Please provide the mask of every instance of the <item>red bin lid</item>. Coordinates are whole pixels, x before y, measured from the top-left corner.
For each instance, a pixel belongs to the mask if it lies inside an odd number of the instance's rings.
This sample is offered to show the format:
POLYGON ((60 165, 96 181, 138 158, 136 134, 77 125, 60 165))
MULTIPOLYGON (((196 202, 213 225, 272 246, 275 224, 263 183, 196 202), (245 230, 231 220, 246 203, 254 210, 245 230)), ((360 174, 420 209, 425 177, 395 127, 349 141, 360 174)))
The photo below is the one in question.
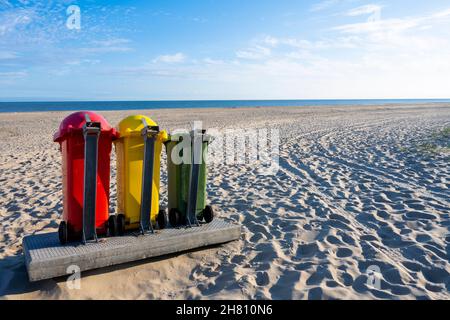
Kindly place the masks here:
POLYGON ((92 122, 99 122, 101 125, 101 132, 106 132, 111 133, 114 138, 117 137, 117 131, 112 127, 110 125, 104 117, 94 112, 90 111, 80 111, 71 114, 64 119, 61 123, 57 132, 54 134, 53 139, 56 143, 60 141, 67 135, 74 131, 81 131, 86 121, 85 115, 87 114, 92 122))

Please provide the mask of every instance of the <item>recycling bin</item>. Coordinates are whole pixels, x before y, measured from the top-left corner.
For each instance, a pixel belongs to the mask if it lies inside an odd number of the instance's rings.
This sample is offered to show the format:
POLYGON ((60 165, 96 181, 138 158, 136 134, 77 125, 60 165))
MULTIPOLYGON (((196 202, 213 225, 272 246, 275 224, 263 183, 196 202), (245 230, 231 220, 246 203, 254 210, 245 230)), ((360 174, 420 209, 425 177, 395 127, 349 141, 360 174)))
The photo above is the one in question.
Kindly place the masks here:
POLYGON ((206 130, 193 130, 188 133, 180 133, 169 135, 165 144, 167 155, 168 185, 168 199, 169 221, 172 226, 197 224, 203 220, 208 223, 212 221, 214 216, 213 208, 207 204, 207 195, 206 191, 207 181, 207 161, 208 145, 214 140, 210 135, 206 134, 206 130), (183 156, 184 151, 189 153, 183 156), (184 139, 189 140, 183 144, 184 139))
POLYGON ((118 234, 121 235, 127 230, 139 229, 143 233, 149 231, 153 232, 153 228, 157 226, 161 229, 165 228, 167 220, 165 210, 160 210, 159 203, 160 177, 160 161, 163 142, 167 139, 167 131, 160 131, 158 124, 148 117, 141 115, 133 115, 122 120, 118 125, 119 137, 115 142, 117 161, 118 196, 117 227, 118 234))
POLYGON ((97 240, 97 235, 115 234, 115 220, 114 216, 109 217, 110 158, 112 147, 112 142, 117 136, 116 132, 101 115, 88 111, 80 111, 67 116, 61 123, 58 130, 53 137, 54 142, 59 143, 62 155, 63 219, 59 226, 59 237, 62 244, 74 240, 81 240, 85 243, 91 240, 97 240))

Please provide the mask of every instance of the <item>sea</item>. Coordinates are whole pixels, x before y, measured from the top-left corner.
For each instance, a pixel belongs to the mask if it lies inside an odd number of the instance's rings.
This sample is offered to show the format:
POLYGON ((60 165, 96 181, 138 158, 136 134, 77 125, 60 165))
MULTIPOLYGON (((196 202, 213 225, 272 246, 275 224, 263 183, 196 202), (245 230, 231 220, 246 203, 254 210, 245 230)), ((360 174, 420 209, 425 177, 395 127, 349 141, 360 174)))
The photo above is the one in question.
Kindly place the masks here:
POLYGON ((198 108, 228 108, 293 106, 330 106, 363 105, 379 105, 396 104, 400 105, 415 104, 421 104, 450 103, 450 99, 371 99, 361 100, 351 99, 349 100, 191 100, 181 101, 183 100, 171 101, 167 100, 161 101, 67 101, 55 101, 45 102, 41 101, 31 102, 0 102, 0 112, 32 112, 55 111, 99 110, 129 110, 152 109, 198 108))

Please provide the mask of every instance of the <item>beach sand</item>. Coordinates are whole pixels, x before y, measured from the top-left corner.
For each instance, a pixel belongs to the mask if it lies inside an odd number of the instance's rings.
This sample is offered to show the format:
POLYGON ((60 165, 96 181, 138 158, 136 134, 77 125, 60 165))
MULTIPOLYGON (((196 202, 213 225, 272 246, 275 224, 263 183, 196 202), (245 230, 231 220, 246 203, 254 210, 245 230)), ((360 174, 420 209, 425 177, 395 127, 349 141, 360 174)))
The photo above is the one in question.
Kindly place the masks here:
MULTIPOLYGON (((101 112, 114 126, 126 115, 138 113, 150 116, 164 129, 188 128, 191 121, 202 120, 206 128, 229 129, 275 128, 280 130, 280 169, 276 175, 259 175, 253 164, 217 164, 211 167, 208 186, 209 200, 222 218, 242 224, 242 239, 224 245, 82 273, 81 290, 68 290, 65 277, 29 284, 22 254, 22 239, 27 234, 56 231, 62 212, 61 158, 57 144, 52 142, 52 135, 68 112, 30 113, 0 113, 0 297, 9 299, 350 299, 450 299, 450 156, 448 149, 450 118, 450 105, 406 105, 278 108, 151 110, 101 112), (367 269, 380 268, 381 277, 379 285, 370 286, 367 269)), ((115 210, 116 193, 115 155, 113 154, 111 210, 115 210)), ((161 199, 163 207, 167 202, 165 166, 163 167, 161 199)))

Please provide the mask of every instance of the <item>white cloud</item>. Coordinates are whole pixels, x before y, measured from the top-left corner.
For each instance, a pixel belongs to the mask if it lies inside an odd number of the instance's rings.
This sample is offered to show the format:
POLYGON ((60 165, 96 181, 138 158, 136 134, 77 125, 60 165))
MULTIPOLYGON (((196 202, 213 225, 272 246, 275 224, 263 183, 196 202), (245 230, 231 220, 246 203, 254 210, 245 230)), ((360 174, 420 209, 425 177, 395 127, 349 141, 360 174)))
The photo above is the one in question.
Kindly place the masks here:
POLYGON ((75 60, 68 60, 68 61, 64 63, 69 66, 74 66, 89 65, 94 65, 100 63, 100 60, 96 59, 77 59, 75 60))
POLYGON ((0 60, 9 60, 17 58, 18 56, 16 52, 8 51, 0 51, 0 60))
POLYGON ((240 50, 236 52, 236 56, 239 58, 244 59, 255 60, 262 59, 268 57, 271 53, 271 49, 260 45, 255 45, 255 46, 248 48, 244 50, 240 50))
POLYGON ((207 58, 203 59, 203 62, 210 65, 220 65, 225 63, 224 61, 219 59, 218 59, 207 58))
POLYGON ((101 40, 95 40, 94 39, 93 44, 104 47, 112 47, 129 43, 132 42, 128 39, 120 38, 111 38, 113 39, 101 40))
POLYGON ((324 0, 312 6, 311 11, 315 12, 317 11, 321 11, 329 8, 340 2, 340 0, 324 0))
MULTIPOLYGON (((83 39, 86 47, 68 56, 55 49, 54 53, 46 48, 43 59, 54 60, 48 57, 63 57, 53 69, 58 74, 70 74, 71 69, 81 70, 94 77, 113 75, 118 77, 104 77, 110 79, 120 79, 124 77, 134 84, 130 86, 139 98, 139 87, 145 95, 152 94, 153 87, 160 86, 162 92, 184 98, 258 98, 262 99, 291 98, 390 98, 448 96, 448 84, 450 80, 450 30, 449 25, 450 9, 413 17, 401 17, 369 22, 362 16, 372 14, 382 7, 372 4, 358 7, 348 11, 340 10, 339 19, 344 19, 343 15, 355 17, 362 22, 343 24, 320 31, 321 38, 266 35, 250 40, 247 45, 231 52, 232 56, 225 59, 227 52, 215 57, 188 57, 182 52, 161 55, 141 65, 126 65, 108 69, 108 64, 104 63, 91 67, 98 62, 92 55, 110 52, 128 52, 133 50, 129 40, 120 38, 83 39), (196 92, 197 96, 181 95, 196 92)), ((18 48, 11 52, 1 45, 6 51, 0 51, 0 60, 27 58, 18 48), (16 51, 21 53, 18 57, 16 51)), ((0 76, 2 83, 25 77, 26 71, 9 72, 7 68, 0 76)), ((314 7, 318 11, 352 0, 328 0, 314 7)), ((22 30, 23 23, 2 30, 22 30)), ((53 34, 44 28, 38 34, 53 34)), ((42 70, 51 72, 51 68, 40 66, 42 70)), ((104 88, 112 82, 105 81, 104 88)), ((33 23, 29 30, 36 30, 33 23)), ((85 29, 82 34, 90 34, 85 29)), ((10 61, 1 61, 4 65, 10 61)), ((19 70, 23 67, 13 67, 19 70)), ((98 34, 92 33, 96 38, 98 34)))
POLYGON ((174 54, 161 55, 157 57, 153 60, 153 63, 161 63, 159 62, 166 63, 170 63, 168 64, 185 62, 186 58, 185 54, 179 52, 174 54))
POLYGON ((22 78, 28 75, 28 72, 26 71, 10 71, 8 72, 0 72, 0 78, 12 79, 15 78, 22 78))
POLYGON ((80 53, 85 54, 98 54, 116 52, 129 52, 133 50, 133 48, 125 44, 132 42, 128 39, 118 38, 112 38, 114 39, 100 40, 95 40, 91 42, 93 46, 89 47, 85 47, 80 49, 80 53))
POLYGON ((85 47, 80 49, 80 53, 85 54, 100 54, 104 53, 121 52, 129 52, 133 50, 131 47, 123 46, 101 46, 97 47, 85 47))
POLYGON ((31 23, 33 19, 35 12, 31 9, 27 9, 19 8, 21 9, 16 9, 5 11, 0 13, 0 37, 8 33, 11 33, 15 31, 19 28, 27 25, 31 23))
POLYGON ((0 0, 0 8, 10 8, 12 7, 11 3, 7 0, 0 0))
POLYGON ((355 8, 348 11, 347 11, 346 15, 349 16, 358 16, 362 15, 371 14, 378 12, 380 12, 382 8, 382 6, 371 4, 367 5, 366 5, 355 8))
MULTIPOLYGON (((268 99, 285 98, 402 98, 407 97, 430 98, 448 95, 448 84, 450 80, 450 40, 447 33, 442 34, 429 31, 436 29, 439 24, 448 25, 450 12, 445 10, 427 15, 358 23, 343 25, 330 29, 328 37, 318 40, 277 37, 270 35, 251 40, 249 47, 236 52, 237 59, 223 60, 218 63, 212 63, 213 59, 203 59, 194 64, 186 65, 179 69, 170 69, 158 70, 159 76, 180 77, 181 73, 189 78, 190 85, 200 88, 202 83, 209 88, 207 94, 233 92, 233 96, 225 98, 264 98, 268 99), (217 87, 217 91, 210 90, 217 87)), ((371 13, 376 7, 360 9, 352 11, 353 15, 371 13)), ((152 76, 158 74, 153 70, 152 76)))
POLYGON ((443 10, 441 11, 436 13, 431 16, 433 18, 445 18, 450 16, 450 8, 449 8, 445 10, 443 10))
MULTIPOLYGON (((335 30, 347 33, 354 33, 354 34, 379 32, 390 33, 396 33, 423 27, 429 28, 433 25, 449 17, 450 17, 450 8, 432 14, 415 17, 396 18, 386 19, 381 19, 374 21, 369 21, 342 25, 332 28, 335 30)), ((368 14, 376 12, 381 8, 374 5, 370 5, 368 6, 360 7, 349 11, 347 14, 352 15, 368 14)))
POLYGON ((353 34, 364 34, 378 32, 393 33, 405 31, 416 27, 420 25, 420 20, 416 19, 391 19, 387 20, 370 21, 358 23, 348 24, 335 27, 332 29, 346 33, 353 34))
POLYGON ((263 41, 265 44, 270 46, 273 47, 277 46, 279 43, 279 39, 276 38, 271 36, 267 36, 265 37, 264 37, 263 41))

